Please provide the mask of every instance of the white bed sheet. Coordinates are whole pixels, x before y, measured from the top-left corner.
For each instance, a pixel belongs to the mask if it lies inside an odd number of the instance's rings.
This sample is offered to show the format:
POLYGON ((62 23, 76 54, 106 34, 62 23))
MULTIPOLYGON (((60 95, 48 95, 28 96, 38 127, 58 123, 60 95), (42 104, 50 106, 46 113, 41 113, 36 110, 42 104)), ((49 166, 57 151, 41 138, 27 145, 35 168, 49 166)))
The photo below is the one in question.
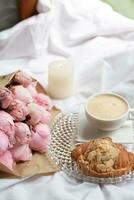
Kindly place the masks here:
MULTIPOLYGON (((38 6, 40 14, 25 21, 6 31, 0 32, 0 74, 8 73, 19 68, 27 70, 32 73, 47 87, 47 78, 48 64, 56 59, 67 58, 72 59, 75 70, 75 91, 73 96, 66 100, 53 102, 64 111, 72 112, 77 109, 77 105, 85 102, 88 97, 95 92, 104 91, 113 91, 118 93, 127 98, 131 106, 134 107, 134 21, 128 19, 113 11, 111 7, 98 0, 55 0, 51 1, 47 0, 40 0, 38 6)), ((112 200, 134 200, 134 195, 133 189, 134 185, 134 179, 129 182, 115 185, 101 185, 83 182, 79 182, 71 178, 66 176, 62 171, 52 176, 36 176, 24 179, 0 179, 0 200, 55 200, 85 200, 90 199, 101 200, 105 199, 112 200)))

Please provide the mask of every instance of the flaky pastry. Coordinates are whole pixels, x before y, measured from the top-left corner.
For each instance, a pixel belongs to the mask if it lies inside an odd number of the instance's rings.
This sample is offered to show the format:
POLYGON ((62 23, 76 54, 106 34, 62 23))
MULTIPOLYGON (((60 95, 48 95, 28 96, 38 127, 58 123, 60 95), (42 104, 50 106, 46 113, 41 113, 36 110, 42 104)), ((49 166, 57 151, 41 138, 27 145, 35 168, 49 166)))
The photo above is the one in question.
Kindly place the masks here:
POLYGON ((126 150, 123 145, 119 144, 113 142, 111 138, 107 137, 103 138, 102 138, 90 141, 86 143, 77 145, 73 151, 72 149, 71 155, 72 159, 76 162, 83 174, 96 177, 104 178, 113 177, 117 177, 126 174, 130 173, 129 172, 134 170, 134 154, 126 150))

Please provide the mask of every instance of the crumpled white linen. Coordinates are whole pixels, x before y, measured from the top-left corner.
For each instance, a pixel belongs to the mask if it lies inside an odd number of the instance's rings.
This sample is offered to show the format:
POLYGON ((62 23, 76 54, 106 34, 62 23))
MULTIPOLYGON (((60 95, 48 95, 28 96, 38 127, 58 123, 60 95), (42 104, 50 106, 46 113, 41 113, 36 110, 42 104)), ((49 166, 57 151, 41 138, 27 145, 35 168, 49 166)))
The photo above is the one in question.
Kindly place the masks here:
MULTIPOLYGON (((53 61, 59 59, 68 58, 72 60, 75 68, 75 88, 74 95, 68 99, 64 100, 55 100, 54 103, 64 111, 72 112, 77 110, 80 104, 86 101, 87 97, 95 92, 104 91, 113 91, 118 93, 127 98, 131 106, 134 107, 134 21, 124 17, 113 11, 111 7, 98 0, 69 0, 65 1, 61 0, 46 1, 40 0, 38 4, 39 15, 31 18, 6 31, 0 32, 0 74, 8 73, 20 68, 25 70, 33 74, 47 87, 47 80, 48 64, 53 61)), ((126 183, 101 185, 78 181, 65 175, 62 171, 52 176, 35 176, 24 179, 0 179, 0 200, 27 200, 31 199, 40 200, 86 200, 90 199, 99 200, 134 200, 134 194, 133 189, 134 183, 134 179, 126 183)))

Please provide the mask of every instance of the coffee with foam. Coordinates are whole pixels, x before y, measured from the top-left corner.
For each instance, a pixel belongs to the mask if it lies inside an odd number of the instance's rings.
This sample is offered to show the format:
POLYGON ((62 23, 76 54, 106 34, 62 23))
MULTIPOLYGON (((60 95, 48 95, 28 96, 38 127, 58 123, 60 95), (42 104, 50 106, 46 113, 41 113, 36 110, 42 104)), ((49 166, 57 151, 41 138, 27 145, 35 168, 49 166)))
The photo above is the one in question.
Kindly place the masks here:
POLYGON ((103 94, 97 95, 90 99, 87 106, 88 112, 95 117, 101 119, 105 119, 110 120, 115 119, 120 117, 128 111, 128 106, 127 102, 120 97, 113 94, 110 94, 106 93, 108 94, 103 94))

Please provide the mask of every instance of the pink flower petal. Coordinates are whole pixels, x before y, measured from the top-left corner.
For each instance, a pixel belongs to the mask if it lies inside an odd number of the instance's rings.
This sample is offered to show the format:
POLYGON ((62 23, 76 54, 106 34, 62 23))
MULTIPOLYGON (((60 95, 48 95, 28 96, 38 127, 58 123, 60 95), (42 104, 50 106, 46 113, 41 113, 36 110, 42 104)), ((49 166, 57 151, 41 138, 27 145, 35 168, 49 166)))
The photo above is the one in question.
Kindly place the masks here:
POLYGON ((1 163, 7 167, 8 168, 12 170, 13 169, 13 165, 15 164, 11 153, 9 152, 11 151, 7 151, 5 152, 1 155, 0 156, 0 163, 1 163))
POLYGON ((4 153, 6 150, 7 152, 7 150, 9 146, 9 141, 8 137, 4 132, 0 131, 0 155, 4 153))
POLYGON ((21 146, 17 145, 15 146, 10 150, 14 159, 16 162, 19 161, 27 161, 32 159, 32 154, 30 149, 28 145, 29 144, 22 144, 24 145, 19 145, 21 146))
POLYGON ((32 137, 30 143, 30 148, 41 153, 45 152, 47 151, 51 141, 50 132, 50 130, 48 126, 47 125, 39 124, 35 126, 34 131, 32 131, 32 137))
POLYGON ((14 96, 14 98, 19 100, 27 104, 28 103, 32 102, 33 100, 31 95, 27 89, 28 88, 26 88, 21 85, 17 85, 19 86, 15 86, 11 87, 11 90, 14 96))
POLYGON ((2 131, 9 136, 14 137, 15 132, 14 127, 13 117, 11 115, 4 111, 0 111, 0 130, 2 131))
POLYGON ((34 127, 34 131, 38 133, 42 138, 46 138, 49 134, 50 136, 50 129, 47 124, 44 124, 40 123, 38 124, 34 127))
POLYGON ((25 86, 23 87, 27 87, 30 83, 31 85, 32 79, 28 74, 27 74, 21 71, 22 72, 17 72, 14 78, 14 80, 16 83, 20 83, 18 84, 25 86))
POLYGON ((24 144, 29 143, 29 142, 31 138, 31 133, 29 128, 27 124, 25 123, 20 122, 16 122, 15 125, 15 137, 17 146, 19 144, 24 144))
POLYGON ((14 100, 11 105, 10 105, 8 110, 9 110, 10 115, 16 120, 14 121, 23 121, 27 118, 26 117, 28 114, 29 113, 28 110, 27 106, 22 101, 18 100, 14 100))
POLYGON ((29 115, 30 119, 28 120, 28 124, 33 125, 35 125, 41 122, 42 123, 48 123, 50 119, 51 115, 48 111, 46 111, 43 107, 38 105, 39 104, 33 103, 29 103, 31 104, 28 104, 29 115))
POLYGON ((41 93, 39 93, 33 97, 35 103, 36 103, 41 106, 45 108, 45 110, 50 111, 52 109, 53 105, 51 100, 48 96, 41 93))
POLYGON ((13 100, 13 96, 12 93, 8 88, 4 87, 0 87, 0 104, 1 108, 5 109, 9 107, 9 106, 13 100))
POLYGON ((33 82, 29 85, 28 86, 27 88, 29 92, 32 96, 33 98, 36 94, 37 96, 37 92, 36 88, 37 82, 33 82))

